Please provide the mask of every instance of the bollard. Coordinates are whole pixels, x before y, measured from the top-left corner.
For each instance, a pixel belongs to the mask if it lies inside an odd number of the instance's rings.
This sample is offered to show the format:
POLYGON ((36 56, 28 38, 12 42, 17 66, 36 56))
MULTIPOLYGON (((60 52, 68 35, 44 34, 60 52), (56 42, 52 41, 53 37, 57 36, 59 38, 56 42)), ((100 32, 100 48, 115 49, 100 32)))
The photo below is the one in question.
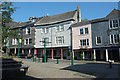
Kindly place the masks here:
POLYGON ((57 57, 57 64, 59 64, 59 59, 57 57))
POLYGON ((113 61, 109 60, 109 68, 112 68, 112 62, 113 61))

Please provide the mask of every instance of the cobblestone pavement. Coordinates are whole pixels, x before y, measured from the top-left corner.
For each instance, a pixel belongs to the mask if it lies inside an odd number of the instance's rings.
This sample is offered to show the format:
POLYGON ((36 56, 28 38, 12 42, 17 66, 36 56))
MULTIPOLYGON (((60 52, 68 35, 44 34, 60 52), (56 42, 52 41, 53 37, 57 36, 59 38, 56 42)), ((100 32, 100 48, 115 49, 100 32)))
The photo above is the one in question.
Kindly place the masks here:
POLYGON ((119 63, 113 64, 112 63, 112 67, 110 70, 109 65, 109 64, 105 62, 101 62, 85 61, 75 61, 73 66, 71 66, 71 64, 70 60, 59 60, 59 64, 56 64, 56 60, 53 60, 49 59, 47 63, 45 63, 41 62, 41 59, 40 62, 33 62, 31 59, 22 59, 22 60, 24 64, 29 66, 29 69, 27 75, 30 76, 37 78, 118 78, 118 74, 119 68, 118 70, 118 65, 120 65, 119 63))

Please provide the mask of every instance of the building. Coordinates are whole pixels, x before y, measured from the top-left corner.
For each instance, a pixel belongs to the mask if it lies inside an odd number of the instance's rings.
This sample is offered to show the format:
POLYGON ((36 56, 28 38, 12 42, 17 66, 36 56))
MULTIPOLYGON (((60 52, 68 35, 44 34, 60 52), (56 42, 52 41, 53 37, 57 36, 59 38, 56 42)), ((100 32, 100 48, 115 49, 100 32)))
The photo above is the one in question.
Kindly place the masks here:
POLYGON ((76 23, 81 21, 80 12, 80 10, 78 6, 77 9, 73 11, 66 12, 64 13, 51 16, 46 16, 42 18, 42 19, 35 23, 35 49, 36 47, 35 52, 36 52, 40 55, 43 56, 44 52, 44 47, 45 47, 43 42, 42 41, 46 40, 46 49, 47 57, 49 57, 53 59, 57 57, 59 57, 61 59, 65 58, 65 59, 69 57, 71 55, 69 54, 71 43, 71 32, 69 28, 70 28, 71 24, 76 23))
POLYGON ((34 47, 35 41, 34 43, 35 39, 35 30, 34 23, 38 20, 42 18, 41 16, 41 18, 31 17, 30 16, 29 21, 25 22, 13 22, 8 24, 10 27, 11 25, 11 30, 15 30, 19 32, 17 33, 20 33, 20 35, 17 34, 17 36, 14 36, 10 38, 9 49, 10 47, 10 53, 13 54, 18 54, 18 48, 20 48, 20 54, 27 54, 25 55, 30 54, 34 54, 34 47), (19 38, 20 45, 18 47, 18 36, 19 38))
POLYGON ((92 20, 84 22, 77 23, 72 25, 72 43, 74 44, 72 44, 75 55, 76 58, 79 59, 96 60, 101 60, 105 61, 112 60, 119 61, 120 51, 120 16, 117 14, 120 14, 120 10, 117 10, 115 9, 111 11, 106 17, 92 20))

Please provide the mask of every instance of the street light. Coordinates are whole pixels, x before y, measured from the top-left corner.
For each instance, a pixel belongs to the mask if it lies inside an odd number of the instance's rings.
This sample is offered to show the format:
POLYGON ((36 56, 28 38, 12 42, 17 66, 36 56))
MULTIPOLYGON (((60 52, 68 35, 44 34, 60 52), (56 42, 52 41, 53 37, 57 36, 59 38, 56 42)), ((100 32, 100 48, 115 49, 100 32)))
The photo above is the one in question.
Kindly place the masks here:
POLYGON ((43 57, 44 59, 44 63, 46 63, 46 57, 47 59, 46 54, 46 43, 51 43, 52 42, 47 42, 45 37, 44 40, 45 41, 39 41, 44 43, 44 53, 43 57))
POLYGON ((72 27, 70 27, 70 48, 69 46, 70 51, 71 61, 71 65, 74 65, 74 53, 72 45, 72 27))
POLYGON ((17 57, 20 58, 20 29, 18 32, 18 53, 17 57))

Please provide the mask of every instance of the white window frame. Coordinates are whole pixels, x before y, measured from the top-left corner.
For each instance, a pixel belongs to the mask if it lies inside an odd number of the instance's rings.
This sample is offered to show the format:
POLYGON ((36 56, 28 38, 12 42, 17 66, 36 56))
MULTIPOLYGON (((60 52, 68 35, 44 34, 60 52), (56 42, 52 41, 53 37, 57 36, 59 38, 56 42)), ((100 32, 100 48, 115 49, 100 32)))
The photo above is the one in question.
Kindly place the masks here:
POLYGON ((49 28, 48 27, 46 28, 41 28, 41 32, 42 34, 45 33, 49 33, 49 28), (48 32, 47 30, 48 28, 48 32))
MULTIPOLYGON (((49 42, 49 39, 50 41, 49 37, 41 38, 41 47, 42 46, 45 44, 42 42, 42 40, 43 42, 45 38, 48 39, 48 41, 46 42, 49 42)), ((48 47, 49 43, 47 43, 46 44, 48 47)))
POLYGON ((59 32, 60 30, 60 29, 59 25, 56 25, 55 28, 56 28, 56 32, 59 32))
POLYGON ((102 45, 102 36, 96 36, 96 45, 102 45), (98 43, 97 40, 98 37, 100 37, 101 43, 98 43))
POLYGON ((64 31, 64 24, 62 24, 58 27, 60 27, 60 31, 64 31))
POLYGON ((25 29, 26 33, 27 34, 31 34, 31 27, 28 27, 25 29), (28 33, 28 28, 30 29, 30 33, 28 33))
POLYGON ((29 42, 30 40, 28 39, 33 39, 31 38, 27 38, 25 39, 24 40, 24 45, 28 45, 33 44, 29 42), (26 44, 26 40, 28 40, 28 42, 26 44))
POLYGON ((120 43, 120 34, 112 34, 110 35, 109 40, 110 38, 110 44, 118 44, 120 43), (118 43, 115 43, 115 35, 119 35, 119 39, 118 43), (111 35, 113 36, 113 43, 111 42, 112 40, 111 39, 111 35))
POLYGON ((81 39, 79 41, 79 45, 82 46, 89 46, 90 44, 89 43, 89 39, 81 39), (83 45, 83 40, 85 40, 85 45, 83 45), (87 40, 88 40, 88 44, 87 45, 87 40), (82 43, 81 44, 81 42, 82 42, 82 43))
POLYGON ((55 37, 55 44, 59 44, 57 45, 61 44, 64 44, 65 41, 63 40, 65 40, 64 37, 65 36, 59 36, 55 37), (61 38, 61 43, 59 42, 60 40, 61 38))
POLYGON ((80 28, 79 31, 82 29, 83 30, 83 34, 81 34, 81 32, 78 34, 83 35, 84 35, 84 29, 82 28, 80 28))
POLYGON ((18 41, 15 37, 13 40, 12 38, 12 45, 18 45, 18 41))
POLYGON ((87 27, 85 27, 84 30, 83 34, 84 33, 85 34, 89 34, 89 28, 87 27), (85 33, 85 28, 87 28, 88 29, 88 33, 85 33))
POLYGON ((109 22, 109 29, 114 29, 119 28, 120 26, 119 18, 115 19, 110 19, 109 22), (113 21, 116 20, 117 20, 118 24, 117 22, 118 26, 119 27, 114 27, 113 25, 113 21), (112 23, 112 28, 110 26, 110 20, 112 23))

